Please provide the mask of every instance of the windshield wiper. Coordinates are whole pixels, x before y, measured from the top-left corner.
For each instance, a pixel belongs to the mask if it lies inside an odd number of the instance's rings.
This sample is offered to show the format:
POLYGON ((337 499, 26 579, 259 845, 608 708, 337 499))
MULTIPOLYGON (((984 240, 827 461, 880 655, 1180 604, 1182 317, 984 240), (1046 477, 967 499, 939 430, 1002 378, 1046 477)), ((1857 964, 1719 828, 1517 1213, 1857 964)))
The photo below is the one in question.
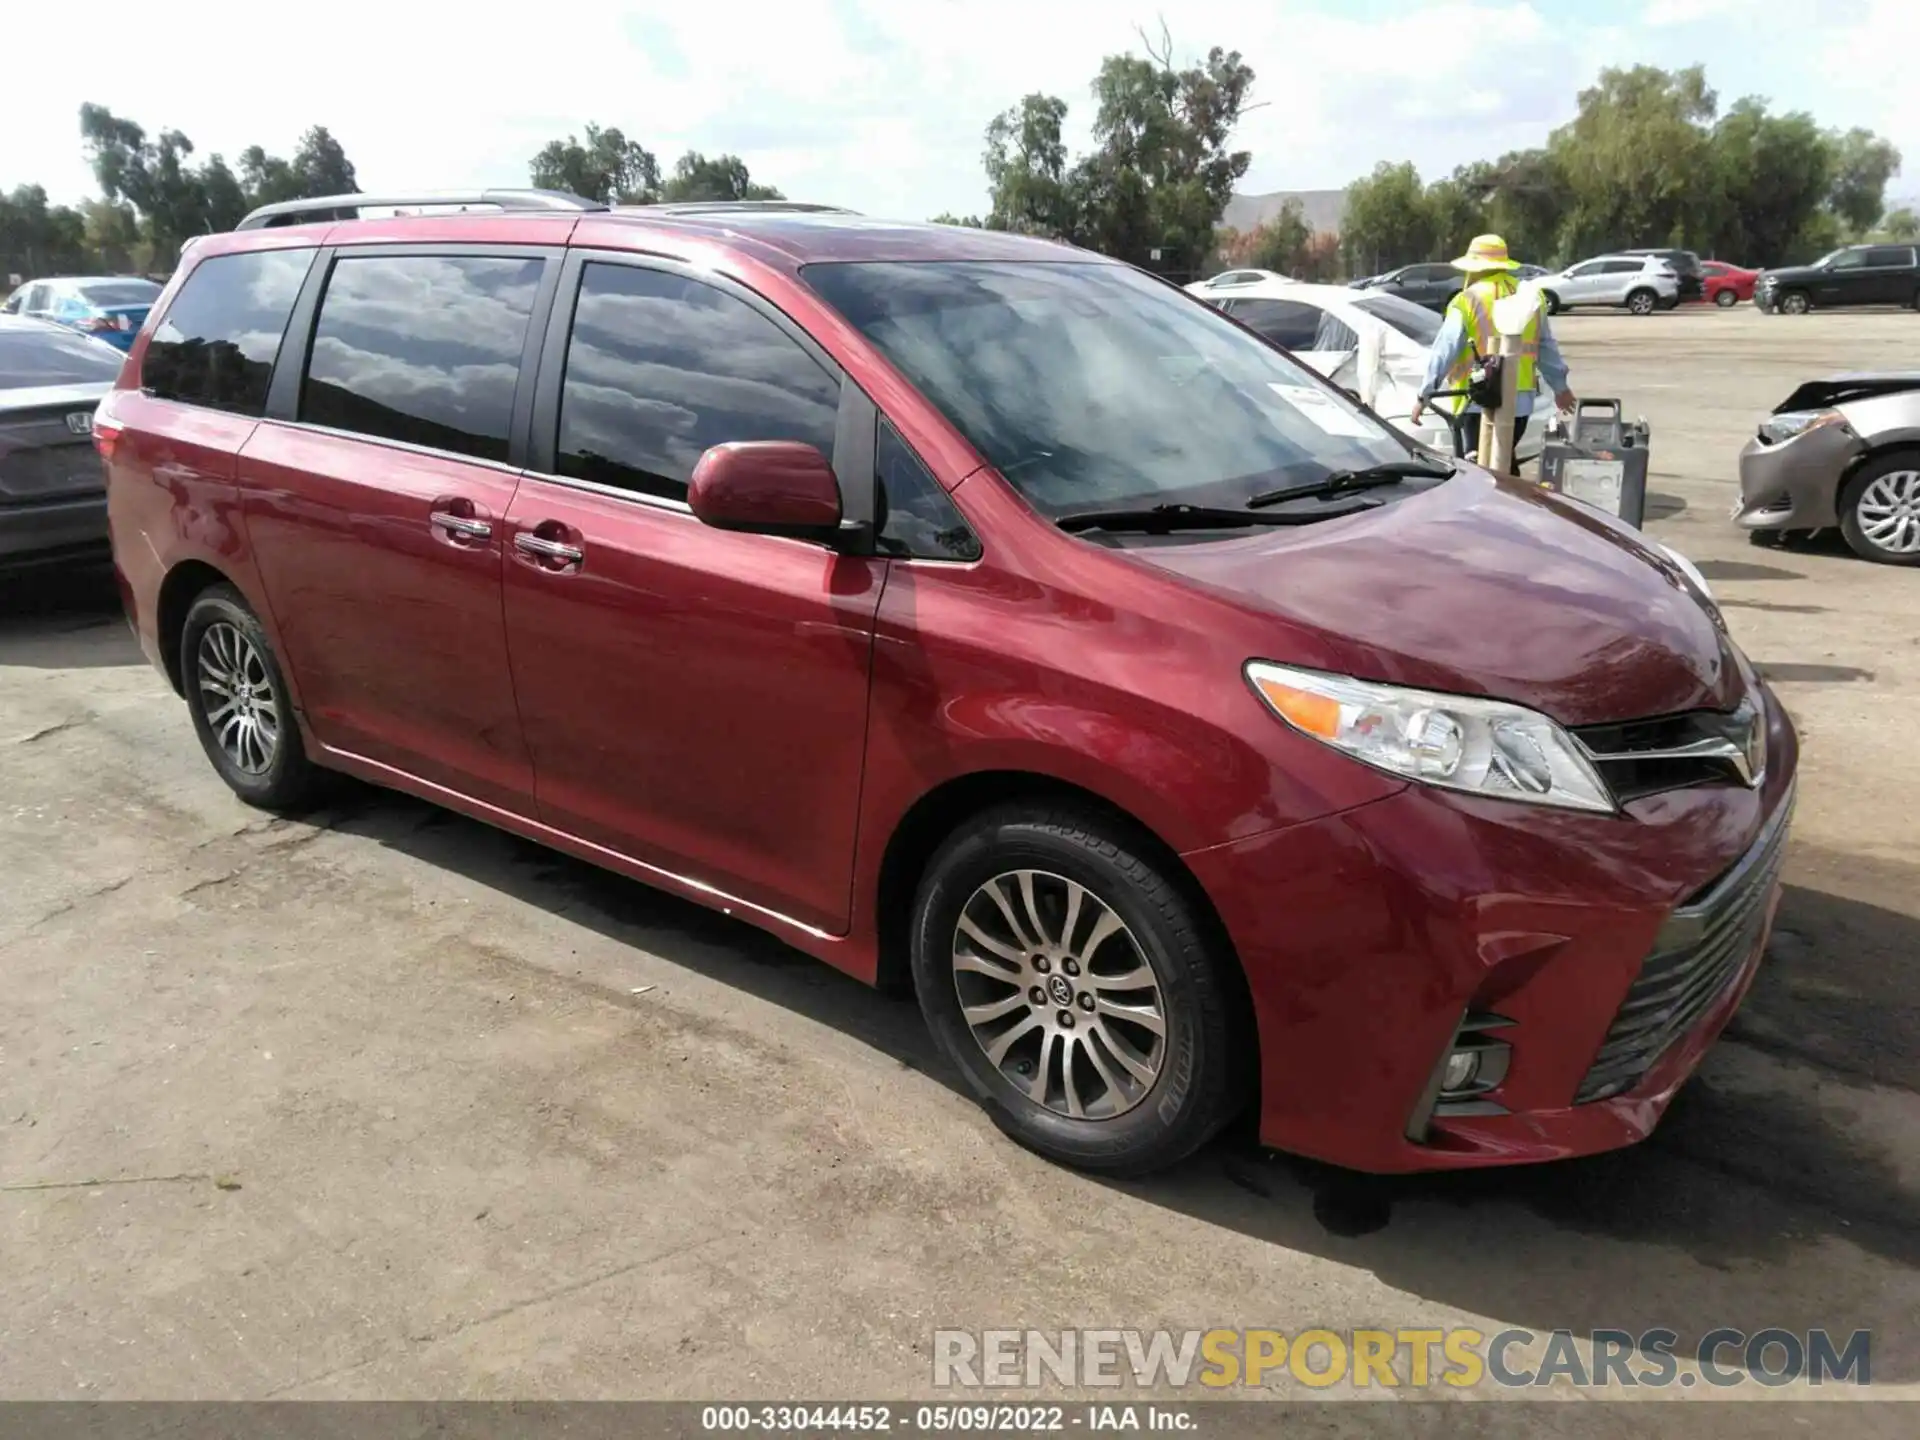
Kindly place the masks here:
POLYGON ((1075 512, 1056 517, 1055 522, 1062 530, 1073 532, 1096 529, 1111 532, 1132 531, 1163 534, 1171 531, 1275 525, 1303 525, 1375 508, 1379 502, 1368 500, 1343 507, 1312 511, 1269 514, 1179 503, 1140 508, 1120 508, 1075 512))
POLYGON ((1402 479, 1412 477, 1447 478, 1455 474, 1455 466, 1442 467, 1417 458, 1385 462, 1360 469, 1334 471, 1319 481, 1304 485, 1276 489, 1257 493, 1246 502, 1249 508, 1257 509, 1300 498, 1327 497, 1363 489, 1397 483, 1402 479))

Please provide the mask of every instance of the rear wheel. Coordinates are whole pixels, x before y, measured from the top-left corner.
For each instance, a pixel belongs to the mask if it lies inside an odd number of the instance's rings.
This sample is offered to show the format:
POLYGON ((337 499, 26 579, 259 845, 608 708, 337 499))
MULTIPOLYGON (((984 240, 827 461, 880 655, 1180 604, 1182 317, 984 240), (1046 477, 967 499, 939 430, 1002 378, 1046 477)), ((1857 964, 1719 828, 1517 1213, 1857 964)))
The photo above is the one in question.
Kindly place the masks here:
POLYGON ((1658 297, 1652 289, 1636 289, 1626 297, 1626 308, 1632 315, 1643 316, 1652 314, 1658 303, 1658 297))
POLYGON ((1907 451, 1888 455, 1868 463, 1849 481, 1839 500, 1842 534, 1856 554, 1876 562, 1907 566, 1920 565, 1920 452, 1907 451))
POLYGON ((212 765, 231 789, 247 803, 270 810, 295 807, 311 796, 320 774, 305 755, 285 679, 263 628, 240 594, 228 584, 212 586, 195 599, 184 620, 181 642, 181 677, 195 730, 212 765))
POLYGON ((1777 303, 1777 308, 1782 314, 1799 315, 1807 313, 1811 309, 1810 298, 1802 291, 1790 291, 1780 297, 1777 303))
POLYGON ((1738 303, 1738 294, 1730 288, 1723 288, 1715 294, 1715 304, 1721 308, 1731 308, 1738 303))
POLYGON ((912 958, 919 1002, 937 1041, 999 1126, 1016 1141, 1053 1160, 1104 1174, 1140 1174, 1167 1167, 1191 1153, 1223 1126, 1237 1108, 1224 966, 1187 898, 1121 824, 1054 806, 1012 805, 983 814, 957 831, 933 858, 915 901, 912 958))

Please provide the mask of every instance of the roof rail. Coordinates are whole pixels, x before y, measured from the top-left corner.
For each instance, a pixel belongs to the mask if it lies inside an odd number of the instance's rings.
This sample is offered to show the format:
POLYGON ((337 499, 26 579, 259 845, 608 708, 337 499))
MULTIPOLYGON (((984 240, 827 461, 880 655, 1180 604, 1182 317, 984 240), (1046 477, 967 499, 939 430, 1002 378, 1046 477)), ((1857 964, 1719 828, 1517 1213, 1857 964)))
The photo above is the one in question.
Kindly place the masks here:
POLYGON ((733 200, 729 201, 690 201, 616 206, 623 213, 638 213, 691 216, 713 214, 754 213, 818 213, 852 215, 858 213, 838 206, 786 200, 733 200))
POLYGON ((347 194, 286 201, 262 206, 248 213, 235 228, 239 230, 284 226, 312 221, 359 218, 361 209, 427 206, 484 206, 503 211, 593 212, 609 208, 600 202, 563 191, 523 188, 497 188, 473 191, 417 192, 400 195, 347 194))

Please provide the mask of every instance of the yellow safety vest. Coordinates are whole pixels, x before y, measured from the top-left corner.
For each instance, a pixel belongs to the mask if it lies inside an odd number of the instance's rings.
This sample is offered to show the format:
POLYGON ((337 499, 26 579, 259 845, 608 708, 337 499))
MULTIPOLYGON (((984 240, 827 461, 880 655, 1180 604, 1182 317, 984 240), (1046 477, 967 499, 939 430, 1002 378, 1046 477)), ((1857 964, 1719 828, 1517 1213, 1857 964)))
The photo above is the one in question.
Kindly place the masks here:
MULTIPOLYGON (((1477 361, 1499 353, 1499 335, 1492 318, 1493 302, 1516 292, 1519 284, 1510 276, 1502 275, 1464 287, 1448 305, 1449 314, 1458 311, 1463 322, 1465 342, 1444 376, 1440 390, 1464 389, 1477 361)), ((1546 305, 1543 298, 1523 330, 1520 342, 1516 394, 1525 395, 1534 390, 1540 331, 1546 305)), ((1454 413, 1460 413, 1467 403, 1465 396, 1453 396, 1440 399, 1454 413)))

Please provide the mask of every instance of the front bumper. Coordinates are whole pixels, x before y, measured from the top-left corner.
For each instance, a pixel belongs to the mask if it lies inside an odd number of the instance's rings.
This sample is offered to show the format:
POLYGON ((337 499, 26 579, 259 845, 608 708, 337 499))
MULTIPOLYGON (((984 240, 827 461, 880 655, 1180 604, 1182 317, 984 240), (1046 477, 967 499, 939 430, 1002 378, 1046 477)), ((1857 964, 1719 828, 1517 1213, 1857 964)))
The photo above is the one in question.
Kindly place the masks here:
POLYGON ((1645 1138, 1738 1006, 1756 970, 1778 894, 1775 840, 1783 842, 1798 750, 1791 724, 1769 696, 1770 771, 1761 787, 1701 786, 1634 800, 1620 816, 1593 816, 1464 797, 1417 785, 1345 813, 1185 857, 1219 910, 1247 972, 1261 1047, 1261 1142, 1355 1169, 1386 1173, 1551 1160, 1613 1149, 1645 1138), (1679 979, 1687 1002, 1652 1039, 1629 1024, 1673 965, 1673 938, 1703 904, 1715 915, 1726 883, 1744 873, 1739 931, 1715 930, 1718 947, 1679 979), (1510 1023, 1496 1033, 1512 1047, 1504 1077, 1470 1101, 1434 1101, 1436 1070, 1468 1015, 1497 1015, 1510 1023), (1772 855, 1765 871, 1739 870, 1754 855, 1772 855))
POLYGON ((1752 436, 1740 452, 1738 466, 1740 498, 1733 517, 1736 523, 1749 530, 1809 530, 1838 524, 1837 495, 1844 475, 1865 452, 1865 443, 1846 425, 1830 425, 1808 430, 1784 442, 1766 443, 1752 436))

